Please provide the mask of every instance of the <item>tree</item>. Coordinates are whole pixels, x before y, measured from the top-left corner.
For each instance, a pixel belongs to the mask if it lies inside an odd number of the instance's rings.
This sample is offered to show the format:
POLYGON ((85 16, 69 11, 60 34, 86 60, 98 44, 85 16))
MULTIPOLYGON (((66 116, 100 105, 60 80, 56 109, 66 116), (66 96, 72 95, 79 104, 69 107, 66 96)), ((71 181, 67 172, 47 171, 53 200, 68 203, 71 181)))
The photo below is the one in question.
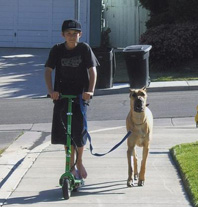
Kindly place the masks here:
POLYGON ((143 7, 150 11, 150 18, 147 22, 146 24, 147 28, 149 28, 163 24, 172 24, 176 23, 193 22, 198 22, 198 1, 196 0, 139 0, 143 7))

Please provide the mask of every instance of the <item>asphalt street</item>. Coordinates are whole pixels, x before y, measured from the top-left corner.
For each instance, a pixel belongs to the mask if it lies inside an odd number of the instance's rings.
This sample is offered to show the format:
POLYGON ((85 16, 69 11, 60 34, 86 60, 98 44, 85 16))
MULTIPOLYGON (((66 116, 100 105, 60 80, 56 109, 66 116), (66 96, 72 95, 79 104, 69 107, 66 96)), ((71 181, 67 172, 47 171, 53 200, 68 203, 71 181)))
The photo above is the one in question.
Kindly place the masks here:
MULTIPOLYGON (((43 98, 27 98, 25 99, 1 99, 0 104, 0 124, 17 124, 30 123, 50 123, 52 118, 53 104, 51 99, 43 98)), ((193 91, 151 92, 148 93, 148 99, 149 107, 152 111, 155 119, 164 118, 192 117, 194 117, 196 113, 196 106, 198 102, 198 90, 193 91)), ((123 94, 119 94, 99 96, 95 96, 92 100, 88 109, 88 120, 94 121, 103 120, 124 120, 129 110, 129 96, 128 92, 123 94)))

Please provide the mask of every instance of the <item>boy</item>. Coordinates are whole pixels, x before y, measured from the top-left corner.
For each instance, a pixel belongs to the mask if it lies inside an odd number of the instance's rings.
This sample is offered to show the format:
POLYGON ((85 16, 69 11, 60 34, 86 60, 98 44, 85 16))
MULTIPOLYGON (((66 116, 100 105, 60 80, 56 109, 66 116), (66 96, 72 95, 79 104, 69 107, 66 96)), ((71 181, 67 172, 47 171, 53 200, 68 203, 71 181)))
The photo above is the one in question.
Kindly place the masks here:
MULTIPOLYGON (((45 65, 45 79, 49 95, 54 101, 54 108, 52 126, 52 136, 51 140, 52 144, 62 144, 66 146, 65 130, 63 126, 62 121, 63 121, 66 127, 66 122, 65 113, 67 109, 67 100, 58 100, 60 92, 65 95, 82 95, 82 99, 85 101, 89 101, 94 92, 96 81, 97 75, 96 68, 99 64, 94 54, 88 44, 79 42, 80 37, 82 36, 81 25, 78 21, 74 20, 65 20, 62 25, 62 35, 65 39, 64 43, 55 45, 51 50, 47 61, 45 65), (52 81, 52 72, 55 68, 55 82, 53 88, 52 81)), ((76 164, 77 170, 73 168, 72 172, 76 177, 81 178, 87 178, 87 173, 82 162, 83 151, 86 143, 87 138, 82 114, 79 102, 79 97, 73 103, 72 110, 73 114, 72 119, 72 145, 71 168, 74 164, 75 155, 74 152, 74 145, 77 145, 78 149, 78 156, 76 164)), ((86 104, 83 105, 85 112, 86 110, 86 104)))

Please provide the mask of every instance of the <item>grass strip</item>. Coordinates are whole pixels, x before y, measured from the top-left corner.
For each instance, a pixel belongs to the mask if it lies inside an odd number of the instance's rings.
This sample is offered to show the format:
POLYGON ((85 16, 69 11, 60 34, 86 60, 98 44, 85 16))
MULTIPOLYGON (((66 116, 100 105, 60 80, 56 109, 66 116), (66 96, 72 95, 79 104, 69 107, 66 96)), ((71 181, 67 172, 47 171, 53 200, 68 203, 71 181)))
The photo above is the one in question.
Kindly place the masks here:
POLYGON ((179 72, 150 72, 151 81, 153 82, 164 81, 183 81, 198 80, 198 71, 196 72, 187 73, 183 71, 179 72))
POLYGON ((178 145, 170 149, 171 154, 175 162, 179 172, 182 178, 184 185, 185 188, 193 205, 193 206, 198 207, 198 142, 194 142, 196 143, 182 144, 178 145))
POLYGON ((5 150, 6 149, 0 149, 0 157, 1 155, 5 150))

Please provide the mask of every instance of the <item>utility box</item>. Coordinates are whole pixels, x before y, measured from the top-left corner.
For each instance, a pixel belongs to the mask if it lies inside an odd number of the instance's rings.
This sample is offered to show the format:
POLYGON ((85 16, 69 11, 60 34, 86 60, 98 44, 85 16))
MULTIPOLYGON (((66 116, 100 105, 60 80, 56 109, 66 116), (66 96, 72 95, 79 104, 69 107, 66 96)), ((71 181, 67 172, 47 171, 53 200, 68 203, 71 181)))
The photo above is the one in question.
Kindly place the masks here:
POLYGON ((149 51, 151 50, 152 46, 150 45, 132 45, 127 47, 122 51, 124 52, 124 56, 126 63, 128 75, 129 76, 130 88, 137 89, 143 88, 144 87, 148 87, 150 83, 149 70, 149 51))

